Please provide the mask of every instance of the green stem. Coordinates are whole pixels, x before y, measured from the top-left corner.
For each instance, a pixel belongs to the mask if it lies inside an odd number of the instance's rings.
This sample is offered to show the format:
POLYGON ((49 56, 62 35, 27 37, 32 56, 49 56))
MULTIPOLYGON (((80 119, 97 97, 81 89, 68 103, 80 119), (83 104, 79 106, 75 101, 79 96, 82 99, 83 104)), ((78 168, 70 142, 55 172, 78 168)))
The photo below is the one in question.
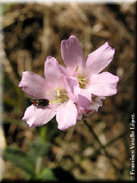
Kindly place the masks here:
POLYGON ((88 128, 93 135, 96 140, 97 140, 101 147, 102 148, 104 149, 104 147, 100 141, 98 137, 94 131, 91 125, 89 125, 89 123, 85 120, 83 121, 84 123, 88 128))
POLYGON ((94 131, 91 125, 89 125, 89 123, 85 120, 83 121, 84 123, 88 128, 93 135, 94 137, 100 145, 101 149, 103 149, 104 153, 106 156, 107 157, 110 159, 110 163, 111 162, 113 167, 118 175, 119 175, 119 171, 118 171, 116 166, 115 165, 112 160, 115 159, 118 161, 115 157, 113 157, 109 154, 105 148, 107 147, 103 145, 102 144, 99 139, 95 132, 94 131))
POLYGON ((41 170, 43 162, 43 157, 38 157, 36 161, 36 174, 40 174, 39 173, 41 170))

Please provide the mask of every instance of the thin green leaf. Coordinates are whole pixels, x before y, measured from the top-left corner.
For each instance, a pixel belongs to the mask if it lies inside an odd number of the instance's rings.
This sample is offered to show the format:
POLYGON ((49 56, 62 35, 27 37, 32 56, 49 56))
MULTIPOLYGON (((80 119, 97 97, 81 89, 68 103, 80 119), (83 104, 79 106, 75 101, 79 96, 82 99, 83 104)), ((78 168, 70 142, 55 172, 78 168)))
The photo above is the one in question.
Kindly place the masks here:
POLYGON ((58 180, 57 179, 54 174, 52 170, 53 169, 48 168, 44 168, 37 176, 37 179, 40 179, 52 181, 58 180))
POLYGON ((17 147, 13 146, 11 146, 7 147, 4 151, 4 154, 7 159, 11 162, 25 171, 25 173, 29 174, 32 177, 34 177, 34 173, 35 175, 34 170, 35 170, 34 165, 31 160, 29 155, 27 154, 23 151, 17 147))
POLYGON ((45 156, 46 155, 50 152, 52 145, 51 143, 47 142, 45 142, 42 138, 38 137, 37 140, 30 143, 30 150, 29 154, 30 154, 35 157, 41 156, 45 156))

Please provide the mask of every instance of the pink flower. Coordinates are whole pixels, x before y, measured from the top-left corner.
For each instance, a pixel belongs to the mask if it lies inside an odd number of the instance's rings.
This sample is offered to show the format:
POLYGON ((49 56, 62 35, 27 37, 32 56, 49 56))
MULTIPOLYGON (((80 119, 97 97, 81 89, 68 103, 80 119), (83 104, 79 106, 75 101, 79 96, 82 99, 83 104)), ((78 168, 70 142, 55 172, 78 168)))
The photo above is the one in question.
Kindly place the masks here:
POLYGON ((39 126, 43 125, 47 123, 56 115, 56 119, 58 124, 58 128, 61 130, 64 130, 76 124, 78 115, 78 112, 75 103, 77 94, 79 90, 79 85, 76 78, 68 78, 63 75, 62 76, 63 69, 56 60, 56 59, 52 57, 48 57, 45 63, 44 70, 44 74, 45 78, 42 77, 34 73, 28 71, 24 72, 20 83, 19 82, 19 87, 21 87, 24 92, 30 96, 35 99, 48 99, 50 104, 46 106, 34 105, 33 104, 27 108, 23 117, 22 120, 27 122, 27 124, 31 127, 39 126))
POLYGON ((119 80, 119 78, 108 72, 99 73, 112 61, 115 50, 113 49, 106 43, 88 56, 85 60, 83 57, 83 53, 77 38, 74 36, 70 36, 69 40, 63 40, 61 43, 61 49, 62 57, 66 66, 66 67, 61 66, 54 57, 49 56, 45 62, 44 71, 44 78, 34 73, 28 71, 24 72, 20 83, 19 84, 23 91, 30 96, 35 99, 33 104, 27 108, 23 117, 22 120, 27 122, 30 127, 40 126, 48 123, 56 114, 56 118, 59 130, 64 130, 70 127, 75 125, 77 121, 85 119, 90 118, 95 111, 98 111, 98 109, 102 104, 102 99, 106 99, 104 97, 113 95, 117 93, 117 83, 119 80), (40 102, 42 98, 44 102, 46 98, 47 100, 43 106, 40 102))
POLYGON ((102 105, 101 99, 103 99, 107 96, 109 96, 113 95, 117 93, 117 83, 120 79, 118 77, 108 72, 105 72, 99 73, 112 61, 115 50, 110 47, 107 42, 95 51, 89 54, 87 58, 85 60, 83 57, 83 53, 79 43, 77 37, 76 37, 72 35, 68 40, 63 40, 61 43, 61 51, 62 57, 66 66, 66 70, 67 76, 76 77, 79 83, 79 87, 81 88, 80 92, 78 96, 81 98, 83 97, 83 101, 78 99, 78 103, 79 117, 81 119, 86 115, 90 113, 89 117, 93 112, 97 111, 99 106, 103 106, 102 105), (84 103, 85 99, 88 102, 84 103), (83 102, 83 106, 82 104, 81 102, 83 102), (80 114, 82 114, 81 118, 80 114))

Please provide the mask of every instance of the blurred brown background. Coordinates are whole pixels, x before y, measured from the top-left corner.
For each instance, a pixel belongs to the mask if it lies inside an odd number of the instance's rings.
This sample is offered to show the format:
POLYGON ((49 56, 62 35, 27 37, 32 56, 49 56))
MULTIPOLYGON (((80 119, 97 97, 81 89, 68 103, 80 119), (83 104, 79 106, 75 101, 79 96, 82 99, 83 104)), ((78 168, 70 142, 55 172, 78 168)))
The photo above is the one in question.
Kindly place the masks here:
MULTIPOLYGON (((131 153, 129 147, 131 143, 130 138, 130 126, 131 116, 134 112, 135 100, 135 40, 136 36, 135 31, 135 9, 136 3, 106 4, 96 4, 84 3, 80 4, 74 3, 63 3, 65 4, 56 3, 40 4, 36 3, 28 4, 3 4, 3 21, 2 25, 3 31, 3 61, 4 99, 3 97, 4 107, 3 122, 5 131, 6 145, 15 145, 27 152, 29 144, 37 135, 35 128, 30 129, 26 123, 21 121, 23 115, 26 107, 30 105, 28 96, 26 96, 18 86, 23 71, 31 71, 43 76, 44 67, 44 62, 48 55, 54 56, 63 65, 60 49, 60 44, 63 39, 68 39, 70 35, 74 35, 78 37, 79 41, 84 53, 84 57, 99 47, 107 41, 111 47, 115 47, 115 55, 113 60, 109 66, 104 69, 115 75, 119 75, 120 80, 118 84, 118 93, 114 96, 108 97, 103 102, 103 107, 99 109, 99 112, 94 114, 88 122, 93 128, 101 142, 109 154, 106 156, 98 143, 83 122, 78 122, 76 126, 60 133, 53 141, 52 151, 49 156, 45 156, 44 165, 53 168, 59 164, 62 168, 71 172, 77 179, 82 180, 98 179, 103 180, 109 179, 112 180, 129 180, 129 173, 131 165, 130 159, 131 153)), ((18 168, 6 160, 4 160, 5 170, 2 176, 7 179, 24 179, 22 171, 18 168)))

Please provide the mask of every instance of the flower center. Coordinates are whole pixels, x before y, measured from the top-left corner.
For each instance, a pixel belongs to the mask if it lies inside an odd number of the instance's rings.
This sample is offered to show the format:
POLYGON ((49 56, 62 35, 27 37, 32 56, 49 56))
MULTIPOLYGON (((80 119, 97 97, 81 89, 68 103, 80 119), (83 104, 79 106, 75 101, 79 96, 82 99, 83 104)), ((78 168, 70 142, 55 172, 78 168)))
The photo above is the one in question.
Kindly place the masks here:
POLYGON ((54 88, 48 91, 47 94, 49 94, 53 91, 56 91, 55 98, 55 99, 50 101, 49 104, 54 103, 59 103, 57 102, 63 103, 69 99, 68 94, 67 96, 67 92, 64 88, 60 88, 60 90, 57 86, 56 88, 54 88))
POLYGON ((78 79, 80 88, 81 88, 85 89, 87 85, 89 80, 88 81, 88 77, 84 78, 81 78, 77 76, 75 77, 78 79))
MULTIPOLYGON (((80 88, 85 89, 89 81, 89 77, 79 77, 78 75, 74 76, 78 79, 80 88)), ((77 66, 75 70, 75 72, 76 74, 79 69, 79 66, 77 66)))

